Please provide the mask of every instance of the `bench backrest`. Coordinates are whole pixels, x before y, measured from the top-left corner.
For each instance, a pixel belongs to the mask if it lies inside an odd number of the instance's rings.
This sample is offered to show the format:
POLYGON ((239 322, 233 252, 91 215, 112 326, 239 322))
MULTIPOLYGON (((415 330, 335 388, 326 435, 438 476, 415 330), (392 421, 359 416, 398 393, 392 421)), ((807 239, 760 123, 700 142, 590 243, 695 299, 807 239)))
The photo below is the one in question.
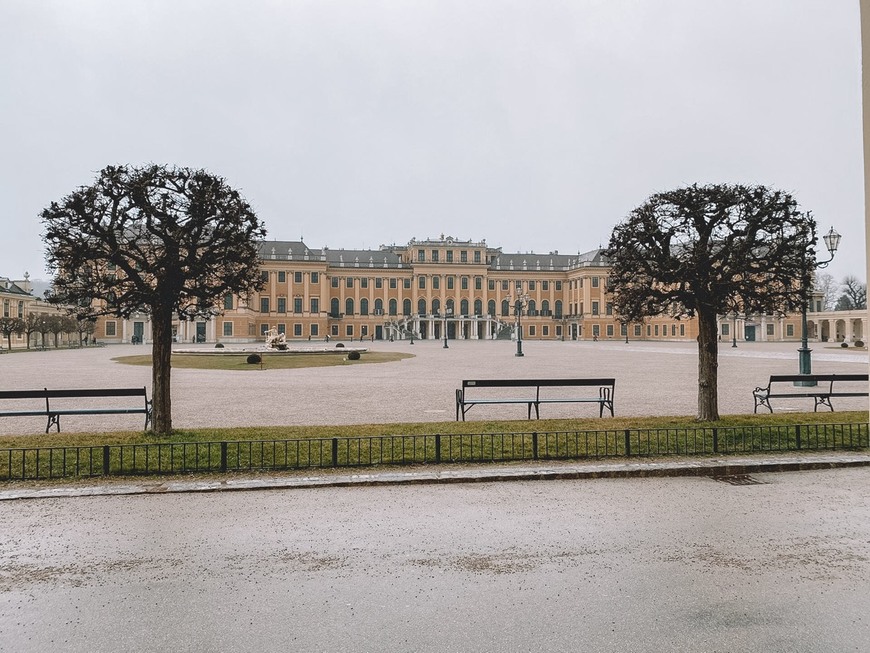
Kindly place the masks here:
POLYGON ((848 382, 858 382, 862 381, 867 382, 870 375, 866 374, 812 374, 808 375, 795 374, 791 375, 770 375, 770 383, 786 382, 791 383, 806 381, 827 382, 833 382, 837 381, 848 382))
POLYGON ((32 390, 14 390, 0 391, 0 400, 5 399, 33 399, 37 398, 42 399, 46 398, 47 389, 32 390))
POLYGON ((589 387, 594 386, 615 386, 615 378, 590 378, 588 379, 492 379, 462 380, 462 389, 470 387, 542 387, 565 386, 589 387))
POLYGON ((96 389, 54 389, 45 391, 45 395, 49 398, 82 398, 105 397, 125 397, 136 396, 147 397, 146 388, 142 387, 140 388, 118 388, 96 389))

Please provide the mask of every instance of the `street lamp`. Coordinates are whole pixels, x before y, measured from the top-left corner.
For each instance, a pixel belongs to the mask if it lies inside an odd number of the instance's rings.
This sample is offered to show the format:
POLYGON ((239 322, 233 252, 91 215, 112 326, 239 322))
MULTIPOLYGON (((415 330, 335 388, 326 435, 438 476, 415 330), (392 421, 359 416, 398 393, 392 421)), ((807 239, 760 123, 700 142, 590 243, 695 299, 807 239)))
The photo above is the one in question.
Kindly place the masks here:
POLYGON ((445 309, 443 324, 443 348, 449 348, 447 342, 448 338, 447 329, 447 322, 448 314, 453 313, 449 309, 445 309))
POLYGON ((737 311, 735 310, 732 315, 732 348, 737 348, 737 344, 736 337, 737 334, 736 329, 737 311))
POLYGON ((623 324, 625 331, 625 344, 629 344, 629 322, 625 321, 623 324))
MULTIPOLYGON (((803 289, 803 300, 801 314, 801 348, 798 350, 799 354, 799 373, 802 375, 807 374, 811 374, 811 350, 808 346, 807 314, 809 299, 809 287, 805 285, 803 289)), ((825 268, 833 259, 838 248, 841 237, 832 226, 829 232, 822 238, 831 257, 825 261, 814 262, 814 268, 825 268)), ((802 385, 816 385, 811 382, 798 382, 802 385)))
POLYGON ((516 318, 517 342, 517 351, 515 355, 517 357, 523 357, 524 355, 522 348, 522 339, 521 316, 523 306, 527 303, 529 296, 522 293, 522 286, 520 281, 516 281, 516 293, 514 305, 516 318))

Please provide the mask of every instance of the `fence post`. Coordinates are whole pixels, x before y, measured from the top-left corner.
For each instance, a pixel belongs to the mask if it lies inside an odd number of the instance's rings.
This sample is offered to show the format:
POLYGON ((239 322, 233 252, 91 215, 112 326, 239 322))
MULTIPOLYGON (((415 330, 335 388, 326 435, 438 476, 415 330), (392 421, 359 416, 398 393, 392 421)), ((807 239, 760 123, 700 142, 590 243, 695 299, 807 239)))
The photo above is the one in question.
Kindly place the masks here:
POLYGON ((625 456, 631 456, 631 450, 630 431, 629 429, 625 429, 624 434, 625 456))
POLYGON ((103 475, 107 477, 110 473, 110 449, 109 445, 103 445, 103 475))
POLYGON ((799 450, 801 449, 801 426, 799 425, 795 425, 795 431, 796 449, 799 450))
POLYGON ((332 441, 332 466, 337 468, 338 464, 338 438, 333 436, 332 441))
POLYGON ((538 459, 538 433, 533 431, 532 435, 533 457, 534 461, 538 459))
POLYGON ((227 472, 227 450, 228 446, 227 442, 220 442, 220 472, 227 472))
POLYGON ((719 446, 718 437, 718 428, 714 427, 712 430, 712 448, 713 453, 718 453, 719 446))
POLYGON ((440 465, 441 461, 441 435, 436 433, 435 438, 435 463, 440 465))

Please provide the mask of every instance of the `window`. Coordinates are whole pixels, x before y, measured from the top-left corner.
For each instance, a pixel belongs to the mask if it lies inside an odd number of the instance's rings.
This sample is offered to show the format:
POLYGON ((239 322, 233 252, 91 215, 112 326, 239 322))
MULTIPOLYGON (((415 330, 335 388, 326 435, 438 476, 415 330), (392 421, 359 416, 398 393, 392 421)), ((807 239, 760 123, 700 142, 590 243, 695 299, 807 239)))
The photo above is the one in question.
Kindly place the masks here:
POLYGON ((333 324, 332 326, 331 324, 331 335, 334 336, 338 336, 339 334, 339 329, 337 324, 333 324))
POLYGON ((297 271, 295 272, 294 273, 294 283, 301 284, 303 280, 302 272, 301 271, 297 271))
POLYGON ((592 329, 593 337, 596 338, 600 337, 600 325, 596 324, 592 326, 592 329))
POLYGON ((774 336, 774 324, 767 324, 766 327, 766 335, 769 336, 774 336))
POLYGON ((440 300, 436 298, 432 300, 432 313, 437 315, 440 311, 440 300))
POLYGON ((233 308, 233 298, 232 294, 228 293, 224 298, 224 309, 227 310, 232 310, 233 308))
POLYGON ((676 324, 672 324, 671 327, 671 334, 672 336, 676 336, 676 324))
POLYGON ((116 336, 116 331, 117 323, 114 321, 107 321, 105 324, 105 335, 108 337, 112 337, 116 336))
POLYGON ((260 277, 263 282, 268 283, 269 277, 269 272, 264 270, 260 272, 260 277))
POLYGON ((418 311, 419 315, 425 315, 426 313, 426 303, 425 299, 419 299, 418 302, 418 311))
POLYGON ((425 289, 426 287, 426 277, 422 276, 418 277, 418 288, 421 289, 425 289))
POLYGON ((403 281, 403 288, 406 289, 410 289, 411 287, 411 278, 404 278, 403 281))
POLYGON ((562 318, 563 304, 561 300, 556 300, 554 305, 555 307, 555 317, 558 318, 562 318))
POLYGON ((460 261, 463 263, 467 263, 468 259, 468 255, 467 251, 461 251, 460 254, 460 261))
POLYGON ((298 314, 303 312, 303 298, 299 297, 295 297, 293 301, 293 312, 298 314))
POLYGON ((469 304, 467 299, 462 299, 460 303, 460 315, 468 315, 469 304))
POLYGON ((331 285, 334 289, 339 287, 339 278, 337 277, 332 277, 331 280, 331 285))
POLYGON ((657 325, 654 325, 654 334, 655 336, 659 336, 659 325, 655 324, 657 325))
POLYGON ((480 263, 481 261, 481 255, 480 251, 475 251, 473 255, 474 263, 480 263))
POLYGON ((482 277, 475 277, 475 290, 482 290, 482 277))
POLYGON ((297 337, 301 337, 302 335, 302 324, 298 323, 294 323, 293 327, 294 331, 294 336, 297 337))
POLYGON ((319 325, 317 324, 311 324, 310 327, 310 334, 313 338, 319 336, 319 325))
POLYGON ((509 283, 507 280, 503 280, 501 284, 501 287, 502 291, 508 291, 509 289, 509 283))
POLYGON ((504 316, 508 316, 509 314, 509 303, 507 300, 503 300, 501 304, 501 315, 504 316))
POLYGON ((454 259, 454 254, 452 250, 450 250, 446 252, 446 260, 448 263, 452 263, 454 259))
POLYGON ((395 278, 390 278, 389 281, 389 288, 392 289, 396 289, 397 287, 397 279, 395 278))
POLYGON ((624 337, 627 336, 628 332, 627 326, 624 322, 620 327, 620 335, 624 337))
POLYGON ((592 315, 596 316, 599 315, 599 302, 597 301, 592 301, 592 315))
POLYGON ((348 324, 350 325, 346 325, 346 334, 347 336, 352 338, 354 333, 353 329, 353 325, 348 324))
POLYGON ((260 313, 270 313, 270 302, 269 297, 261 297, 260 302, 260 313))
POLYGON ((282 323, 278 323, 276 329, 279 334, 286 334, 286 324, 282 323))
POLYGON ((793 337, 794 335, 794 325, 790 324, 786 325, 786 336, 789 337, 793 337))
POLYGON ((536 281, 532 280, 531 279, 528 283, 528 291, 532 291, 536 290, 536 281))
POLYGON ((418 250, 418 254, 417 258, 418 262, 425 262, 425 251, 421 249, 422 250, 418 250))
POLYGON ((266 323, 264 323, 260 325, 260 334, 261 336, 265 336, 269 330, 269 325, 266 323))
POLYGON ((222 325, 223 336, 229 337, 233 336, 233 322, 228 321, 224 321, 222 325))
POLYGON ((396 316, 397 314, 397 300, 395 299, 390 299, 389 302, 389 315, 392 316, 396 316))
POLYGON ((607 301, 606 306, 606 315, 611 316, 613 315, 613 304, 607 301))
POLYGON ((382 315, 383 313, 383 300, 379 298, 377 300, 376 298, 374 305, 374 309, 375 315, 382 315))
POLYGON ((432 287, 435 291, 436 290, 440 289, 440 277, 436 276, 435 275, 432 279, 432 287))
POLYGON ((647 325, 647 335, 648 337, 651 336, 651 331, 652 327, 649 325, 647 325))
POLYGON ((488 282, 488 290, 493 291, 495 290, 495 281, 491 279, 489 279, 488 282))
POLYGON ((411 300, 407 298, 403 300, 403 315, 408 316, 411 314, 411 300))
POLYGON ((17 317, 23 319, 24 315, 24 304, 23 300, 18 302, 17 313, 17 317))
POLYGON ((347 298, 345 304, 345 314, 351 317, 354 313, 354 300, 351 298, 347 298))
POLYGON ((642 326, 640 325, 635 325, 634 330, 634 336, 637 337, 641 337, 642 333, 642 326))
POLYGON ((544 316, 549 316, 550 314, 549 301, 547 300, 543 300, 541 304, 541 314, 544 316))
POLYGON ((446 276, 447 282, 447 289, 449 290, 453 290, 454 288, 455 281, 455 277, 451 276, 446 276))
POLYGON ((319 282, 319 273, 317 272, 311 272, 310 274, 310 278, 311 284, 318 284, 319 282))
POLYGON ((555 290, 557 291, 561 291, 562 289, 562 281, 557 280, 555 283, 555 290))
POLYGON ((558 337, 561 337, 562 335, 562 326, 560 325, 556 325, 555 331, 555 335, 558 337))
POLYGON ((535 336, 536 334, 536 326, 534 325, 530 325, 529 328, 529 335, 531 336, 535 336))
POLYGON ((380 290, 383 286, 383 278, 378 277, 376 278, 375 279, 375 288, 380 290))
POLYGON ((474 314, 477 315, 481 315, 482 313, 482 302, 479 298, 474 301, 474 314))
POLYGON ((284 271, 279 271, 278 274, 278 282, 282 283, 286 282, 286 272, 284 271))
POLYGON ((432 250, 431 255, 431 259, 434 263, 439 261, 439 254, 438 250, 432 250))
POLYGON ((599 277, 596 276, 591 278, 591 284, 592 288, 598 288, 599 286, 599 277))
POLYGON ((543 325, 545 326, 542 326, 542 335, 545 337, 549 336, 549 328, 547 325, 543 325))
POLYGON ((536 312, 537 307, 536 303, 533 299, 528 302, 527 309, 527 314, 531 316, 533 316, 537 314, 537 310, 536 312))
POLYGON ((316 314, 320 312, 319 305, 319 298, 311 298, 310 303, 310 312, 316 314))
POLYGON ((542 290, 544 291, 548 291, 549 289, 549 281, 545 280, 543 281, 542 282, 542 290))
POLYGON ((607 337, 613 337, 614 333, 614 327, 612 324, 608 324, 607 326, 606 324, 606 333, 607 337))
POLYGON ((487 314, 493 317, 496 313, 496 305, 495 300, 489 300, 487 306, 487 314))
POLYGON ((469 280, 467 276, 463 276, 462 278, 461 276, 461 289, 464 290, 468 290, 469 284, 469 280))
POLYGON ((685 324, 680 324, 680 336, 685 336, 685 324))
POLYGON ((369 304, 368 299, 362 298, 360 301, 360 315, 368 315, 369 311, 369 304))
POLYGON ((447 314, 455 314, 455 309, 454 300, 449 298, 446 302, 446 310, 447 314))
POLYGON ((282 297, 277 298, 277 312, 280 313, 286 313, 286 298, 282 297))
POLYGON ((352 277, 348 277, 347 279, 346 277, 346 288, 353 288, 354 283, 353 285, 354 280, 352 277))
POLYGON ((361 288, 365 289, 368 288, 368 278, 361 278, 360 281, 361 288))
POLYGON ((337 317, 340 312, 340 304, 338 298, 332 298, 330 304, 330 315, 333 317, 337 317))
POLYGON ((724 336, 729 336, 730 334, 730 325, 727 323, 723 322, 721 325, 721 335, 724 336))

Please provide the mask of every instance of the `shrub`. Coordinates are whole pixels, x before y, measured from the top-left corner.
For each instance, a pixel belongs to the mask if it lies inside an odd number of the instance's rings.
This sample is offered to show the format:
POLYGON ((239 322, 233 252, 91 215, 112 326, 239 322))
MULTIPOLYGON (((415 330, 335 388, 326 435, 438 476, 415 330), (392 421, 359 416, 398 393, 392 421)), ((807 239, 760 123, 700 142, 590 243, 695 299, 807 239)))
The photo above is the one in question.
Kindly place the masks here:
POLYGON ((340 343, 336 343, 335 347, 338 348, 344 348, 345 346, 343 343, 339 342, 340 343))
POLYGON ((864 342, 860 340, 856 340, 854 344, 855 347, 863 348, 864 346, 864 342))
POLYGON ((844 341, 845 342, 841 342, 840 346, 843 348, 848 348, 848 343, 844 341))
POLYGON ((222 343, 219 342, 215 344, 215 348, 225 348, 225 345, 222 343))
POLYGON ((246 360, 248 364, 258 364, 262 362, 262 358, 258 353, 253 353, 248 355, 246 360))
POLYGON ((359 360, 361 356, 359 351, 350 351, 347 356, 348 360, 359 360))

